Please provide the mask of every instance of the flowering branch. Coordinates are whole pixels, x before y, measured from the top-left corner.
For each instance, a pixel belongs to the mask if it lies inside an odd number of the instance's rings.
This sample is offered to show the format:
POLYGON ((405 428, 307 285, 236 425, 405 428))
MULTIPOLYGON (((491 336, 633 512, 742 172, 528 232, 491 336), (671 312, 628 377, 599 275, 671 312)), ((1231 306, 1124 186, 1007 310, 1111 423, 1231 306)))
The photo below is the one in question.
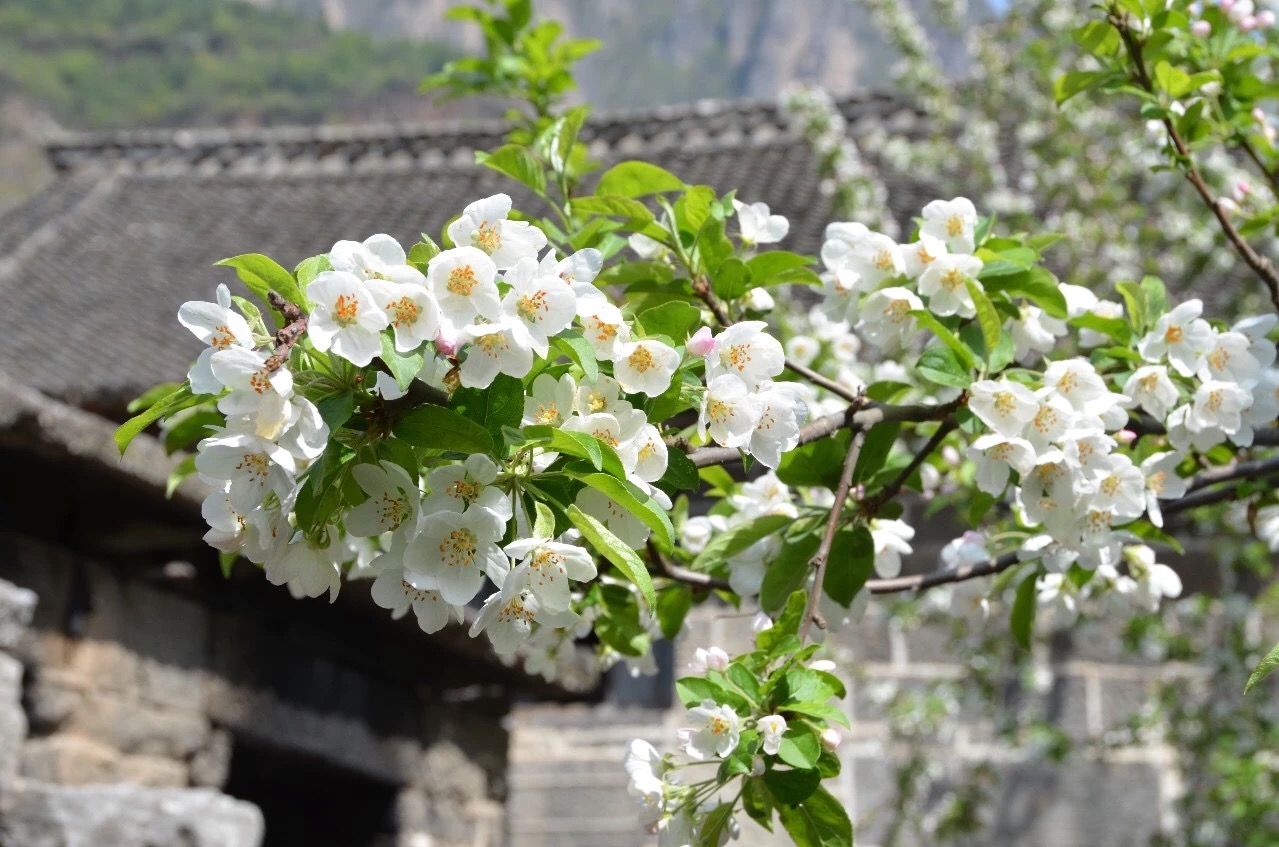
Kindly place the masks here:
MULTIPOLYGON (((1227 209, 1214 194, 1194 163, 1189 148, 1170 117, 1164 117, 1161 121, 1167 132, 1184 174, 1220 224, 1223 232, 1237 253, 1269 289, 1271 302, 1279 311, 1279 273, 1268 258, 1257 253, 1238 231, 1230 219, 1227 209)), ((1126 15, 1111 11, 1109 21, 1119 34, 1132 61, 1137 83, 1152 95, 1158 92, 1145 65, 1141 45, 1130 26, 1126 15)))

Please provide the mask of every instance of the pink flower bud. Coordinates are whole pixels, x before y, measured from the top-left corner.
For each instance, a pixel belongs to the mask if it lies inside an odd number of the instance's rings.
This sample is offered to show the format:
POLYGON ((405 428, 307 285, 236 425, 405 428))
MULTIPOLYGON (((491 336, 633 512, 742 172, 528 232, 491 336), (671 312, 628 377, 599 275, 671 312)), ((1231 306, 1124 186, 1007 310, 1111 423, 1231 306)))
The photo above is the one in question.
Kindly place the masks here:
POLYGON ((1245 197, 1252 192, 1251 184, 1246 181, 1241 180, 1236 185, 1234 191, 1234 196, 1237 202, 1240 202, 1245 197))
POLYGON ((1211 33, 1212 28, 1209 22, 1201 19, 1196 21, 1191 25, 1190 30, 1195 37, 1202 38, 1208 37, 1211 33))
POLYGON ((1244 31, 1250 31, 1258 26, 1258 22, 1255 15, 1245 15, 1239 22, 1240 28, 1244 31))
POLYGON ((1137 439, 1137 435, 1133 430, 1124 429, 1117 433, 1116 434, 1116 439, 1119 443, 1126 444, 1132 443, 1137 439))
POLYGON ((705 356, 709 354, 714 345, 714 341, 710 327, 702 326, 688 341, 686 347, 687 352, 691 355, 696 356, 705 356))
POLYGON ((435 339, 435 345, 437 353, 441 356, 448 357, 452 357, 456 355, 459 345, 457 337, 447 336, 444 332, 440 332, 435 339))
POLYGON ((1235 4, 1235 0, 1220 0, 1219 7, 1223 13, 1229 12, 1229 11, 1235 4))
POLYGON ((1257 122, 1261 124, 1266 124, 1266 116, 1263 110, 1259 107, 1255 107, 1251 112, 1251 117, 1257 122))
POLYGON ((1276 17, 1275 12, 1269 9, 1264 9, 1256 15, 1256 27, 1262 29, 1268 29, 1273 27, 1276 22, 1276 17))
POLYGON ((820 734, 820 741, 821 745, 826 751, 831 752, 835 751, 839 746, 842 741, 842 736, 840 732, 833 728, 828 728, 820 734))
POLYGON ((949 467, 957 467, 962 461, 961 453, 952 445, 947 445, 942 448, 941 454, 943 459, 949 467))

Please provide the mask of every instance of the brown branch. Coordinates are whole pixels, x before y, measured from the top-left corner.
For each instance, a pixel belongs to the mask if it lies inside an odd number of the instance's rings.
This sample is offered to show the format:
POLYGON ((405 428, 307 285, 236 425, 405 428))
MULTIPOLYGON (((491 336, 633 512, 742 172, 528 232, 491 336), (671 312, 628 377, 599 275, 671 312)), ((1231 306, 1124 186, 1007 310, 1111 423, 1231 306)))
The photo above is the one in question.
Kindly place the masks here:
MULTIPOLYGON (((1236 252, 1263 282, 1269 291, 1272 303, 1279 311, 1279 273, 1268 258, 1257 253, 1233 225, 1226 209, 1215 196, 1195 165, 1188 147, 1170 117, 1165 117, 1162 121, 1175 151, 1184 174, 1201 198, 1217 219, 1222 230, 1236 252)), ((1138 83, 1149 93, 1155 94, 1156 90, 1145 66, 1141 45, 1130 28, 1126 16, 1110 13, 1109 20, 1118 32, 1132 61, 1138 83)))
POLYGON ((270 372, 275 372, 287 362, 293 347, 308 328, 308 319, 299 306, 287 300, 273 290, 267 292, 268 303, 281 313, 287 323, 276 332, 274 353, 265 361, 265 368, 270 372))
MULTIPOLYGON (((840 528, 840 521, 851 487, 853 474, 865 436, 865 429, 859 427, 854 430, 853 437, 846 457, 825 531, 819 547, 810 564, 816 571, 814 582, 797 635, 801 642, 806 641, 813 622, 819 619, 818 609, 830 553, 836 535, 840 528)), ((826 628, 823 621, 820 626, 826 628)))

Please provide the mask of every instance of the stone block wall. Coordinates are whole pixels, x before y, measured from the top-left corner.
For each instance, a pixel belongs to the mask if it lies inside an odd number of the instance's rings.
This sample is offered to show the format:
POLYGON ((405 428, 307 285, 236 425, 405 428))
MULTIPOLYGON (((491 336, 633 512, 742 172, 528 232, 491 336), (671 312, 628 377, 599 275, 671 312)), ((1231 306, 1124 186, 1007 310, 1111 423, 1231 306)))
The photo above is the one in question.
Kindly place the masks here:
MULTIPOLYGON (((280 782, 306 786, 306 761, 322 762, 327 776, 346 774, 386 794, 389 813, 376 847, 498 847, 506 843, 502 801, 505 790, 506 735, 493 691, 453 692, 446 699, 365 673, 357 650, 341 653, 342 636, 235 614, 145 582, 118 568, 24 536, 0 535, 0 844, 171 844, 256 846, 262 838, 262 816, 256 808, 224 796, 238 752, 245 744, 267 756, 279 753, 280 782), (248 808, 258 827, 237 840, 224 839, 220 830, 191 829, 193 841, 169 836, 164 814, 148 829, 147 802, 157 809, 189 809, 197 818, 217 808, 248 808), (90 803, 98 812, 79 817, 97 841, 38 841, 23 827, 35 818, 70 819, 77 803, 90 803), (134 805, 143 810, 124 816, 127 792, 152 791, 134 805), (127 841, 101 835, 136 818, 127 841)), ((426 653, 413 661, 449 661, 426 653)), ((175 812, 178 830, 187 816, 175 812)))
MULTIPOLYGON (((1128 847, 1147 844, 1153 834, 1174 829, 1179 782, 1173 752, 1157 743, 1110 749, 1094 742, 1141 710, 1156 680, 1173 675, 1194 686, 1203 676, 1197 667, 1147 663, 1123 650, 1117 633, 1086 624, 1068 640, 1063 636, 1036 650, 1034 691, 1022 695, 1035 703, 1007 702, 1005 708, 1033 707, 1078 744, 1063 764, 1056 764, 1001 742, 993 715, 965 706, 950 725, 920 749, 934 778, 934 794, 925 799, 925 813, 936 809, 944 793, 974 765, 990 764, 993 781, 985 811, 986 831, 972 841, 974 847, 1128 847)), ((625 743, 632 737, 646 738, 664 750, 673 750, 676 729, 683 724, 683 709, 630 709, 606 703, 598 706, 534 705, 515 711, 512 731, 509 820, 513 843, 526 847, 639 847, 657 842, 639 829, 620 764, 625 743)), ((912 751, 893 739, 885 714, 886 693, 960 677, 966 669, 951 657, 947 630, 928 626, 909 632, 872 607, 866 619, 841 631, 830 645, 844 676, 854 677, 844 706, 853 726, 839 750, 844 769, 833 787, 854 816, 859 847, 881 844, 891 823, 896 769, 912 751)), ((676 675, 685 675, 693 648, 715 644, 732 652, 744 650, 752 637, 749 615, 709 604, 694 610, 687 635, 677 644, 676 675)), ((742 847, 780 843, 743 818, 742 847)))

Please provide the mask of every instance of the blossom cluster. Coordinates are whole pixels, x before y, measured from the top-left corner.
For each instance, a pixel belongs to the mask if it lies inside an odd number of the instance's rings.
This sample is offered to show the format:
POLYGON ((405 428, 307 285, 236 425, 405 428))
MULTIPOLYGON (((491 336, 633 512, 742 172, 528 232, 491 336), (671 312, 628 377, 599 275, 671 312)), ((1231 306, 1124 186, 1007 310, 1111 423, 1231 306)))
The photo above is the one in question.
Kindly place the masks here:
MULTIPOLYGON (((555 533, 554 520, 533 520, 530 503, 520 499, 517 479, 550 471, 561 450, 535 440, 514 457, 473 453, 461 460, 428 453, 415 463, 369 449, 355 451, 335 481, 348 506, 334 510, 327 525, 308 533, 295 513, 312 468, 335 437, 314 400, 350 367, 369 370, 356 381, 358 407, 399 402, 417 380, 439 391, 490 389, 501 374, 524 382, 522 428, 584 435, 618 458, 618 483, 662 511, 673 508, 667 493, 655 485, 668 471, 667 434, 646 414, 645 403, 677 386, 677 373, 695 363, 702 369, 700 435, 776 466, 807 418, 806 392, 794 383, 779 382, 785 355, 762 321, 742 321, 714 334, 705 326, 686 341, 646 336, 595 282, 604 262, 599 250, 584 249, 559 259, 537 227, 510 218, 511 198, 499 194, 470 204, 447 230, 453 246, 413 263, 399 243, 385 234, 335 244, 304 288, 307 304, 305 337, 291 353, 278 354, 262 327, 256 332, 222 286, 216 302, 184 303, 178 319, 208 346, 187 375, 192 394, 213 396, 226 422, 200 441, 194 467, 217 491, 204 503, 210 545, 264 566, 267 578, 300 596, 337 595, 344 573, 375 576, 371 596, 397 618, 412 610, 423 631, 436 632, 494 585, 473 622, 472 635, 485 631, 499 654, 543 652, 532 663, 546 666, 566 636, 579 630, 582 586, 597 577, 596 559, 575 530, 555 533), (586 342, 572 363, 545 370, 562 355, 555 341, 569 334, 586 342), (413 355, 422 359, 408 381, 390 375, 413 355), (541 640, 529 638, 536 628, 548 631, 541 640), (579 359, 594 357, 589 373, 579 359)), ((653 530, 608 488, 581 486, 573 504, 629 547, 642 548, 653 530)), ((743 235, 762 243, 784 235, 786 219, 742 205, 743 235)))

